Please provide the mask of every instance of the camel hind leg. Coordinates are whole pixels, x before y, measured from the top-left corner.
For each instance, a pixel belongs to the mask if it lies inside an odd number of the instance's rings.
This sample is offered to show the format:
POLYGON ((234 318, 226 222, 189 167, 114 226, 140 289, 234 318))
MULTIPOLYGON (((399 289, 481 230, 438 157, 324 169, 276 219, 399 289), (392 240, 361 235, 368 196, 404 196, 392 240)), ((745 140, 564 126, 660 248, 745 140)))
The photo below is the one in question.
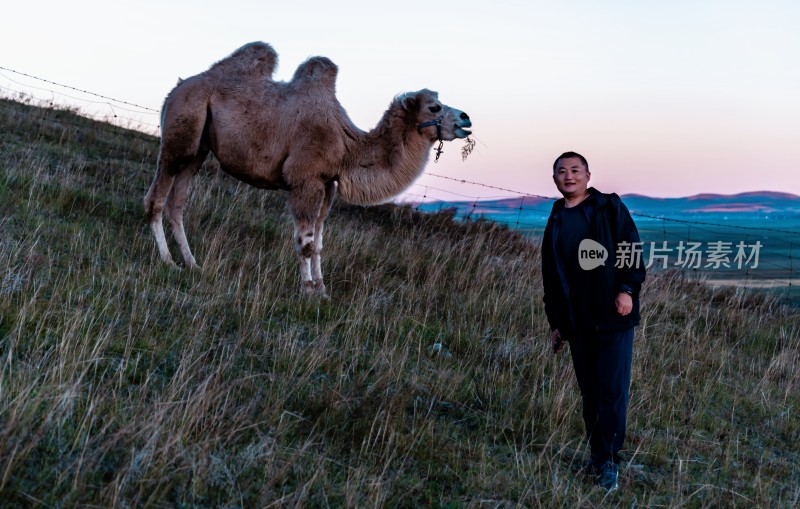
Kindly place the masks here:
POLYGON ((183 220, 183 216, 192 178, 197 172, 202 165, 208 153, 207 151, 201 151, 190 163, 186 165, 176 177, 166 202, 165 211, 174 236, 179 246, 185 264, 188 268, 201 269, 191 251, 185 232, 183 220))
POLYGON ((190 159, 185 160, 176 165, 160 159, 157 174, 144 200, 145 211, 149 215, 151 228, 155 238, 160 258, 169 265, 176 266, 170 253, 166 240, 163 224, 163 216, 165 211, 172 228, 173 234, 179 246, 187 267, 196 268, 197 264, 190 250, 183 225, 183 213, 191 179, 196 173, 207 156, 208 151, 202 151, 190 159), (177 175, 162 169, 173 168, 177 166, 178 170, 177 175))
POLYGON ((162 217, 166 200, 172 189, 174 183, 175 177, 166 173, 159 168, 157 174, 149 190, 144 199, 144 208, 149 217, 149 221, 156 243, 161 260, 172 266, 177 267, 173 260, 168 248, 164 231, 162 217))
POLYGON ((191 257, 182 223, 182 210, 188 188, 188 181, 184 174, 189 173, 188 180, 195 173, 206 157, 208 151, 201 149, 201 141, 207 118, 207 105, 202 86, 190 80, 180 83, 170 94, 165 103, 162 116, 162 136, 157 169, 155 178, 144 200, 144 205, 156 242, 161 259, 170 265, 175 266, 167 245, 163 225, 163 214, 169 198, 182 203, 168 210, 173 226, 173 233, 189 266, 194 257, 187 258, 187 251, 191 257), (177 190, 172 191, 177 178, 180 184, 177 190))

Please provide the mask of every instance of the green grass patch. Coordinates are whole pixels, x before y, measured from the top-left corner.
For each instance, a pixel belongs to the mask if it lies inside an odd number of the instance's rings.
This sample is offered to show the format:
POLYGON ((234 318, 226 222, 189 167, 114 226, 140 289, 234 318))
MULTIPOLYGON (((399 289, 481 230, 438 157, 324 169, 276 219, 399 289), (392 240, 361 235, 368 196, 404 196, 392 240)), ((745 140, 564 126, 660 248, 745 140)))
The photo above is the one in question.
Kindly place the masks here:
POLYGON ((800 322, 797 311, 767 296, 729 290, 715 291, 669 272, 650 278, 643 289, 643 322, 637 331, 628 436, 619 492, 607 496, 570 470, 586 456, 578 392, 568 355, 552 356, 542 304, 538 246, 519 234, 487 222, 456 222, 450 213, 423 215, 403 206, 353 207, 337 202, 326 226, 324 269, 331 300, 301 298, 285 194, 259 191, 224 176, 212 158, 195 178, 186 216, 186 231, 203 271, 177 270, 160 262, 140 204, 155 170, 156 139, 82 119, 71 111, 47 111, 0 100, 0 499, 7 505, 193 507, 329 506, 336 507, 603 507, 607 506, 790 507, 798 505, 800 322))

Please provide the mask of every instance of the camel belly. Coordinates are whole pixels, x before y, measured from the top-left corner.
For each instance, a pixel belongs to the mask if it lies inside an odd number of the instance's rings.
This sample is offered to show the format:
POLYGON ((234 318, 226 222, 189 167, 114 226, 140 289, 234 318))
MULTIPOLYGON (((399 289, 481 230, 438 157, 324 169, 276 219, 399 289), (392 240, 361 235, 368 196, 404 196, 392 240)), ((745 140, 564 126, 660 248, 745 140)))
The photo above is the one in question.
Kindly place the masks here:
POLYGON ((229 165, 221 164, 221 168, 224 172, 233 177, 252 186, 264 189, 289 189, 279 171, 273 172, 253 171, 253 168, 242 168, 235 165, 229 165))
POLYGON ((287 187, 281 173, 282 162, 268 154, 261 152, 248 141, 231 137, 221 140, 211 128, 206 141, 207 146, 219 162, 223 171, 235 178, 256 187, 268 189, 286 189, 287 187))

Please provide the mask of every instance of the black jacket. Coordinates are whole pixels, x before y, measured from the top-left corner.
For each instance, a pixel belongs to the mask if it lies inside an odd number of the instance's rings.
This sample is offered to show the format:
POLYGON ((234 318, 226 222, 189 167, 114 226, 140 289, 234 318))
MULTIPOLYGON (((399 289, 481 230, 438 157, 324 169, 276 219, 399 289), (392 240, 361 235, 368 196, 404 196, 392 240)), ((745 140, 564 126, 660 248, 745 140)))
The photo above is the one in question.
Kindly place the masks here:
POLYGON ((605 264, 585 272, 586 276, 573 285, 579 288, 568 288, 565 264, 557 255, 557 240, 560 226, 559 215, 565 204, 563 197, 554 203, 544 234, 542 246, 542 264, 545 311, 552 331, 558 329, 563 333, 568 334, 575 331, 576 315, 580 313, 584 323, 590 324, 597 330, 622 330, 638 325, 640 319, 639 296, 646 273, 642 254, 637 264, 629 257, 617 269, 617 243, 625 242, 641 247, 638 232, 628 210, 616 194, 605 194, 589 187, 590 196, 583 207, 589 221, 591 238, 607 249, 608 257, 605 264), (633 310, 628 316, 622 316, 617 313, 615 303, 616 296, 623 291, 632 292, 633 310), (569 295, 573 291, 588 292, 594 305, 591 309, 573 309, 569 295))

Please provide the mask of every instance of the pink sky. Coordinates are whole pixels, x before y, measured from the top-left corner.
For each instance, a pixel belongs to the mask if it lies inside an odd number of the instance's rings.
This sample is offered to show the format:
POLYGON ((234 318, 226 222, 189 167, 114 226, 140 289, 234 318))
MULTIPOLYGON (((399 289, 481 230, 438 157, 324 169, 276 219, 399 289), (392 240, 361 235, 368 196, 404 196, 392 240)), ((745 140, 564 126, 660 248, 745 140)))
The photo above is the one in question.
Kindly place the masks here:
MULTIPOLYGON (((556 195, 549 173, 554 158, 563 151, 576 150, 589 158, 593 184, 603 191, 670 197, 708 192, 731 193, 758 190, 800 192, 800 3, 793 0, 766 0, 758 3, 723 0, 656 2, 571 0, 563 2, 508 0, 493 2, 470 0, 440 4, 409 0, 399 4, 350 0, 285 4, 278 12, 267 4, 238 0, 196 8, 189 0, 121 2, 37 0, 4 6, 7 19, 28 20, 32 11, 43 13, 32 22, 9 23, 0 32, 0 66, 156 109, 178 79, 200 72, 247 41, 269 41, 281 55, 277 79, 289 79, 297 65, 310 55, 327 55, 340 66, 337 95, 358 126, 371 129, 395 94, 422 88, 438 90, 443 101, 471 114, 478 146, 470 158, 462 164, 459 141, 447 146, 439 164, 431 163, 411 194, 432 186, 473 198, 509 194, 434 177, 439 174, 534 194, 556 195)), ((0 87, 16 91, 18 76, 0 72, 0 87)), ((84 102, 97 98, 87 97, 78 105, 111 114, 108 105, 84 102)), ((158 114, 144 112, 145 122, 158 124, 158 114)), ((53 95, 49 90, 36 92, 48 101, 53 95)))

